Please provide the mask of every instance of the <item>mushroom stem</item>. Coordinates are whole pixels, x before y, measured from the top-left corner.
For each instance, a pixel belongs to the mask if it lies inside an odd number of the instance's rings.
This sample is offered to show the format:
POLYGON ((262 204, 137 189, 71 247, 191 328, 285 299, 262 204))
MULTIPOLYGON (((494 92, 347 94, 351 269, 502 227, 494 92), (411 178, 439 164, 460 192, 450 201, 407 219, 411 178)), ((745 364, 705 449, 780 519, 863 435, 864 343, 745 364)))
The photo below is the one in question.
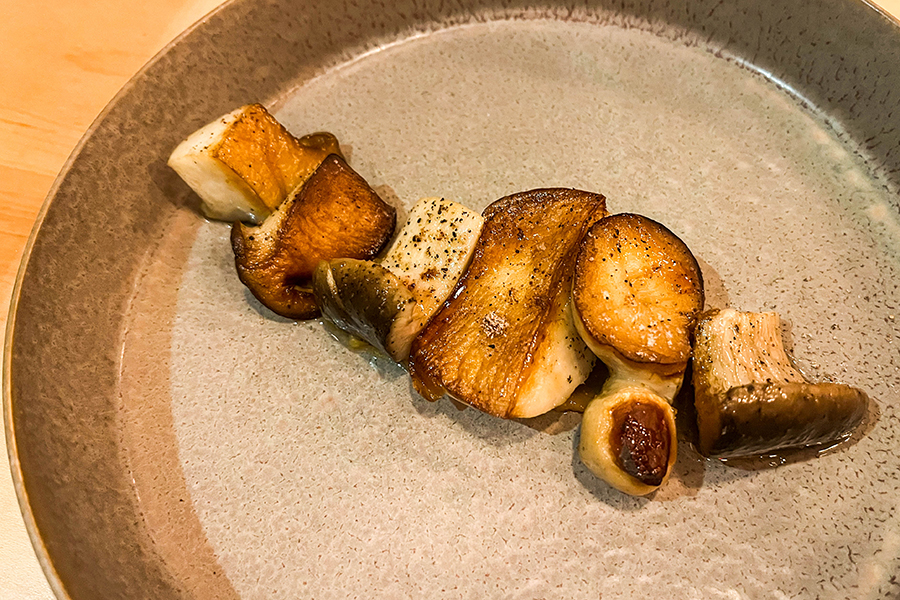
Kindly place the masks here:
POLYGON ((621 214, 604 218, 591 227, 582 244, 577 258, 572 292, 576 329, 593 352, 610 369, 610 375, 601 392, 588 404, 582 420, 579 453, 584 464, 595 474, 620 491, 634 495, 648 495, 667 480, 676 459, 677 441, 672 401, 680 388, 690 354, 690 333, 704 300, 702 278, 696 261, 687 246, 664 226, 640 215, 621 214))
POLYGON ((620 379, 605 387, 588 405, 583 416, 579 444, 579 455, 586 466, 596 475, 618 490, 633 495, 645 495, 654 491, 668 479, 677 455, 677 442, 674 410, 668 401, 648 387, 627 383, 625 379, 620 379))
POLYGON ((775 313, 753 313, 727 309, 705 313, 699 321, 695 335, 693 380, 699 437, 699 450, 704 456, 726 458, 761 455, 788 448, 834 443, 850 435, 862 421, 867 411, 868 399, 862 391, 843 384, 833 383, 810 383, 793 366, 783 347, 779 316, 775 313))

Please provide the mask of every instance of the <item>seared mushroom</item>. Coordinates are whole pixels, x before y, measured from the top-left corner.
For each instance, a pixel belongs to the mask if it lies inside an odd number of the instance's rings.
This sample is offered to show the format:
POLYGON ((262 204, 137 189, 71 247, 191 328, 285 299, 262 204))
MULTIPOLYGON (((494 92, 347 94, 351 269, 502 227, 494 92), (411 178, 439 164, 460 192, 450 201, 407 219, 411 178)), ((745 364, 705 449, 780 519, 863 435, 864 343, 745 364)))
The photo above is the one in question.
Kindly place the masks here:
POLYGON ((443 301, 447 298, 467 266, 484 222, 482 216, 455 202, 440 198, 423 198, 413 208, 406 223, 380 264, 367 261, 341 259, 321 262, 316 270, 313 287, 316 300, 323 313, 339 327, 387 353, 395 361, 406 364, 412 341, 443 301))
POLYGON ((579 447, 579 453, 583 462, 592 472, 615 488, 631 495, 645 495, 655 490, 667 480, 677 457, 677 445, 675 413, 668 401, 651 390, 638 384, 615 389, 605 388, 601 395, 589 403, 582 419, 579 447))
POLYGON ((167 162, 202 199, 201 209, 208 218, 229 221, 241 220, 250 223, 260 223, 309 177, 329 154, 341 154, 337 140, 331 133, 315 133, 297 139, 259 104, 252 104, 240 108, 198 130, 177 146, 167 162))
POLYGON ((579 448, 581 459, 590 470, 620 491, 635 495, 645 495, 657 489, 668 477, 675 462, 677 447, 674 413, 671 402, 681 385, 690 354, 691 330, 704 302, 703 284, 699 266, 689 249, 676 235, 659 223, 640 215, 618 214, 599 220, 587 233, 577 256, 572 291, 576 327, 590 349, 609 367, 610 375, 599 395, 590 401, 582 419, 579 448))
POLYGON ((569 300, 574 255, 585 231, 606 213, 603 195, 568 189, 543 189, 511 195, 495 202, 484 211, 485 223, 471 263, 453 293, 414 341, 410 356, 410 370, 416 390, 434 401, 446 393, 462 402, 501 418, 538 416, 563 403, 587 376, 595 360, 574 328, 569 300))
POLYGON ((485 219, 479 214, 458 203, 438 197, 420 199, 411 210, 406 223, 380 263, 393 273, 412 290, 426 319, 431 317, 451 293, 470 261, 485 219))
POLYGON ((370 261, 350 259, 337 259, 329 261, 321 261, 314 272, 312 288, 323 315, 344 331, 365 341, 384 352, 396 361, 401 362, 408 356, 411 342, 420 329, 423 322, 423 313, 412 292, 397 276, 380 265, 370 261))
POLYGON ((263 304, 277 314, 294 319, 308 319, 320 314, 311 288, 313 271, 320 261, 336 258, 372 259, 389 240, 395 225, 395 210, 381 200, 368 184, 337 155, 329 155, 303 186, 297 190, 260 226, 254 227, 237 222, 233 225, 231 239, 239 278, 263 304))
POLYGON ((868 399, 862 391, 843 384, 833 383, 809 383, 792 364, 784 349, 780 328, 780 319, 776 313, 753 313, 727 309, 708 313, 701 318, 695 334, 693 372, 700 452, 707 457, 757 456, 788 448, 834 443, 850 435, 866 415, 868 399))

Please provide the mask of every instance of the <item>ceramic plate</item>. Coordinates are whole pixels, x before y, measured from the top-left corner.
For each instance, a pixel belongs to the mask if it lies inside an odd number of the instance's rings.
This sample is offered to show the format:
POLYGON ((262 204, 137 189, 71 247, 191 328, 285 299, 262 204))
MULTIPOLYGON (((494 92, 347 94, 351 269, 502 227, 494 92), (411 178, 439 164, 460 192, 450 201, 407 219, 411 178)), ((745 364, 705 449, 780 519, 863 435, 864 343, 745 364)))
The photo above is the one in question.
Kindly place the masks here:
POLYGON ((5 412, 16 484, 42 564, 60 598, 636 598, 879 598, 900 596, 898 412, 900 405, 900 27, 863 3, 844 1, 758 3, 754 1, 523 2, 511 1, 412 2, 247 1, 229 3, 176 41, 127 86, 88 133, 51 194, 17 288, 6 351, 5 412), (194 196, 164 164, 171 149, 191 131, 237 106, 262 101, 295 133, 332 130, 348 151, 350 164, 402 212, 420 197, 442 195, 480 210, 503 195, 538 187, 563 186, 603 192, 611 212, 640 212, 667 225, 689 245, 703 267, 709 305, 780 312, 797 364, 813 379, 842 381, 863 388, 874 401, 870 421, 851 442, 822 453, 734 465, 701 459, 683 434, 674 475, 660 491, 644 499, 621 495, 593 477, 576 456, 578 414, 557 414, 528 422, 504 421, 418 396, 403 371, 386 360, 345 347, 318 321, 298 323, 278 318, 257 303, 236 278, 226 225, 199 217, 194 196))

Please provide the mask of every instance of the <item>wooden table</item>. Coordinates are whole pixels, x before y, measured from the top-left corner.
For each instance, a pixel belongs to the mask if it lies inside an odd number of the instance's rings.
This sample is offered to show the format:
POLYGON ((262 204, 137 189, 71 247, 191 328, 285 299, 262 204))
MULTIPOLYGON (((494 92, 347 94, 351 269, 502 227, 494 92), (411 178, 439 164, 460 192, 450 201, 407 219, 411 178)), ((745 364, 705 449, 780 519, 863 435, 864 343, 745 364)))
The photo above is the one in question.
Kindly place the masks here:
MULTIPOLYGON (((41 206, 63 164, 90 124, 132 75, 182 31, 220 4, 223 0, 49 0, 0 0, 0 79, 0 327, 5 331, 9 300, 23 250, 41 206)), ((39 566, 24 528, 8 468, 0 468, 0 600, 49 600, 54 597, 39 566)), ((0 442, 5 456, 5 437, 0 442)))
MULTIPOLYGON (((141 66, 184 29, 220 4, 221 0, 159 0, 152 2, 133 0, 32 0, 28 2, 1 0, 4 19, 0 20, 0 135, 0 326, 5 330, 10 295, 24 247, 41 206, 58 172, 89 125, 116 93, 141 66)), ((24 529, 8 469, 0 467, 0 600, 50 600, 53 596, 40 569, 24 529)), ((880 0, 879 5, 900 18, 900 0, 880 0)))

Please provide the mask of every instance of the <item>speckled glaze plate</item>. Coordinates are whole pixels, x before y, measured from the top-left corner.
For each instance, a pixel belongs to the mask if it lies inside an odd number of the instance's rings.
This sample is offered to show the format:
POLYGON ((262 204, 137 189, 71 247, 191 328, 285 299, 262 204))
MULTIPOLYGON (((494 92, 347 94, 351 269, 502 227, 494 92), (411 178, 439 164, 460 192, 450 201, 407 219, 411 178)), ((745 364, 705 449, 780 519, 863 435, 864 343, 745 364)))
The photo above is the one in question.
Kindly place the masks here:
POLYGON ((865 3, 837 0, 526 3, 513 0, 358 2, 250 0, 229 3, 176 41, 127 86, 90 130, 51 193, 16 290, 5 357, 5 415, 13 471, 27 524, 51 584, 59 598, 671 598, 897 598, 900 567, 900 424, 900 26, 865 3), (192 130, 253 100, 266 103, 294 133, 330 129, 344 143, 353 167, 402 210, 422 196, 443 195, 479 209, 505 194, 537 187, 565 186, 603 192, 612 212, 638 211, 664 223, 685 240, 703 265, 709 305, 780 312, 799 367, 813 378, 845 381, 867 390, 875 406, 864 432, 831 451, 741 466, 704 461, 683 437, 674 477, 647 499, 624 496, 595 479, 575 456, 578 415, 554 415, 528 422, 509 422, 421 399, 398 367, 340 344, 320 322, 293 323, 273 316, 243 289, 234 273, 226 224, 204 221, 196 211, 195 197, 164 164, 171 149, 192 130))

